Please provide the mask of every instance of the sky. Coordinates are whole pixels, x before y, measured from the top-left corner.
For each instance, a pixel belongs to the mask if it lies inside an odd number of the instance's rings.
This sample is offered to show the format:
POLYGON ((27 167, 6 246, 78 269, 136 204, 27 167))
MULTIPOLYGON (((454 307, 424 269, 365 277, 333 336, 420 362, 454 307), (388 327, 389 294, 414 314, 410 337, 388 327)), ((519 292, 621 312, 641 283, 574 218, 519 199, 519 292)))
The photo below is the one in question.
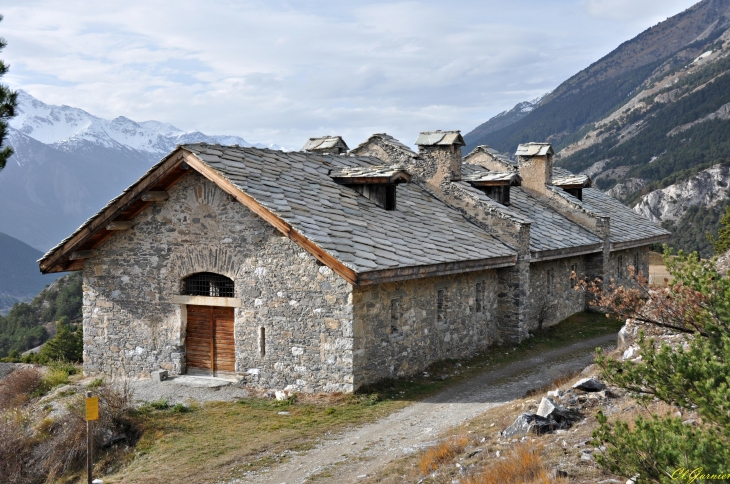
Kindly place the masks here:
POLYGON ((108 119, 122 115, 137 121, 156 120, 170 123, 182 129, 241 136, 250 142, 271 143, 298 150, 310 136, 342 135, 352 149, 372 134, 385 131, 411 146, 420 131, 459 129, 465 134, 494 115, 547 92, 637 34, 696 3, 692 0, 513 0, 352 2, 342 1, 298 1, 152 0, 98 1, 3 0, 0 34, 9 43, 0 56, 11 68, 2 81, 49 104, 67 104, 108 119))

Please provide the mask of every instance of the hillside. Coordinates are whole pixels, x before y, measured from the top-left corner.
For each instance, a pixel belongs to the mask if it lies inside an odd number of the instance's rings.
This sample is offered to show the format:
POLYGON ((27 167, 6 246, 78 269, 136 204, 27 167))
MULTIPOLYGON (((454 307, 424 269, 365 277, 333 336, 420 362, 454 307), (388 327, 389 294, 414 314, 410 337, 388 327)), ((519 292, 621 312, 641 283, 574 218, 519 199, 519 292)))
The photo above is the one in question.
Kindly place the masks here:
POLYGON ((689 9, 660 23, 621 45, 604 57, 564 82, 542 100, 539 105, 527 115, 500 129, 485 134, 479 127, 465 136, 468 151, 479 144, 487 144, 501 151, 513 152, 518 144, 527 141, 550 141, 559 148, 566 146, 577 139, 586 125, 600 120, 625 102, 628 97, 660 69, 671 68, 672 61, 668 67, 666 63, 681 54, 676 60, 680 62, 690 60, 703 52, 703 48, 710 44, 730 26, 730 3, 726 0, 703 0, 689 9))
POLYGON ((75 272, 59 278, 33 298, 30 303, 22 302, 14 305, 7 315, 0 317, 0 358, 7 356, 13 349, 22 352, 39 345, 46 341, 55 331, 55 324, 61 317, 65 316, 71 321, 81 321, 82 295, 82 278, 80 272, 75 272))
POLYGON ((6 314, 15 303, 23 301, 28 302, 40 292, 45 286, 50 284, 60 276, 59 274, 41 275, 36 261, 43 255, 40 251, 11 236, 0 232, 0 314, 6 314))

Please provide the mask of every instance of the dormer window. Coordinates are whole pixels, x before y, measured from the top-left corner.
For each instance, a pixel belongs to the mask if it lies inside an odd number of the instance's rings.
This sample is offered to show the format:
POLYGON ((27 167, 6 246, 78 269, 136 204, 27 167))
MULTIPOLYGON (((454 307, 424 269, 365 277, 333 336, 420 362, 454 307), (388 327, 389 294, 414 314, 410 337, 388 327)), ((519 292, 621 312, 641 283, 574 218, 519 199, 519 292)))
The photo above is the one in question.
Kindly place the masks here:
POLYGON ((389 211, 396 210, 396 188, 398 184, 410 182, 410 175, 399 168, 384 166, 370 166, 368 167, 344 168, 331 172, 330 175, 335 182, 353 189, 382 208, 389 211))
POLYGON ((521 180, 518 174, 512 171, 506 172, 494 172, 481 169, 462 177, 462 180, 486 194, 489 198, 505 206, 510 206, 510 187, 521 185, 521 180))
POLYGON ((552 184, 562 189, 577 199, 582 201, 582 192, 583 188, 587 188, 593 186, 590 177, 586 175, 569 175, 571 176, 554 177, 552 180, 552 184))

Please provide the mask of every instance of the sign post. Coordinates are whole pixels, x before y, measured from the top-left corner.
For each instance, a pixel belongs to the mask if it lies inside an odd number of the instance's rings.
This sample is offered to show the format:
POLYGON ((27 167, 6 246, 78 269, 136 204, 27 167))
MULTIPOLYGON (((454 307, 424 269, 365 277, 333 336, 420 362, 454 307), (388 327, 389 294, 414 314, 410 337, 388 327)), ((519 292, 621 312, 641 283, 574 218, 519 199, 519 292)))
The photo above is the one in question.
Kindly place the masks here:
POLYGON ((98 397, 92 397, 91 392, 86 392, 86 410, 87 432, 87 484, 92 484, 93 442, 91 431, 91 420, 98 420, 98 397))

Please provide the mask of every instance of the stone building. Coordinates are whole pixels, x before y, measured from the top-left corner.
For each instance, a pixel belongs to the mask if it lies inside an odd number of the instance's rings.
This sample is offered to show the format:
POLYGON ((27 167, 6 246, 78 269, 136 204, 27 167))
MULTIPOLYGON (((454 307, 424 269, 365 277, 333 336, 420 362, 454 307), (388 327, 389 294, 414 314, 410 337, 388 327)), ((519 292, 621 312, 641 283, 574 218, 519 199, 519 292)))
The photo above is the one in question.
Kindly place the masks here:
POLYGON ((387 134, 375 134, 351 152, 340 137, 311 138, 301 153, 203 144, 181 145, 39 261, 43 273, 83 270, 84 370, 87 374, 114 372, 143 377, 153 370, 240 378, 260 387, 306 391, 350 391, 381 379, 412 374, 441 359, 467 357, 501 342, 519 342, 538 326, 553 324, 586 307, 584 296, 573 289, 576 277, 628 279, 630 265, 648 273, 648 246, 665 239, 668 234, 590 185, 590 178, 553 167, 551 146, 534 143, 519 146, 516 162, 483 146, 461 159, 462 138, 458 131, 435 131, 418 136, 418 154, 387 134))

